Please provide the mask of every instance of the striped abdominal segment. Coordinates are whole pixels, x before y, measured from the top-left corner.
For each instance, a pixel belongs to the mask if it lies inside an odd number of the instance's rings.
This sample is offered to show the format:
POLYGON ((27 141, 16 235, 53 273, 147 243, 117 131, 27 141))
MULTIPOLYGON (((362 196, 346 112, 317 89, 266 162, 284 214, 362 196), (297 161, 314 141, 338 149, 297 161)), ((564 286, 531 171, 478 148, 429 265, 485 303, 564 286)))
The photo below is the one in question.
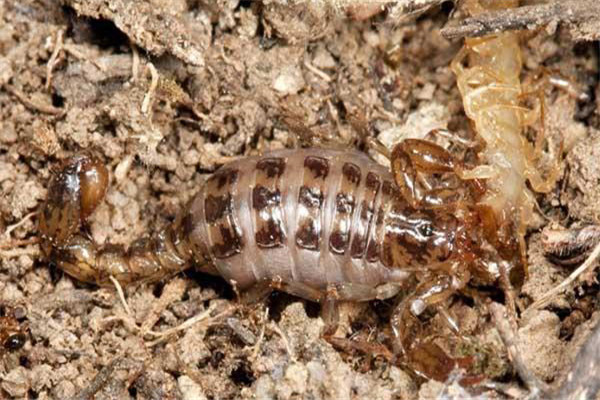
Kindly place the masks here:
POLYGON ((245 287, 264 279, 293 280, 320 290, 333 283, 376 284, 386 281, 388 275, 382 254, 386 217, 395 188, 388 171, 362 155, 331 150, 278 150, 264 156, 245 159, 229 164, 208 179, 201 193, 202 203, 191 207, 192 213, 204 214, 205 227, 189 227, 188 231, 196 233, 192 242, 194 249, 206 248, 210 254, 206 256, 196 255, 196 259, 211 258, 220 275, 245 287), (199 246, 196 242, 201 242, 205 236, 206 247, 199 246))

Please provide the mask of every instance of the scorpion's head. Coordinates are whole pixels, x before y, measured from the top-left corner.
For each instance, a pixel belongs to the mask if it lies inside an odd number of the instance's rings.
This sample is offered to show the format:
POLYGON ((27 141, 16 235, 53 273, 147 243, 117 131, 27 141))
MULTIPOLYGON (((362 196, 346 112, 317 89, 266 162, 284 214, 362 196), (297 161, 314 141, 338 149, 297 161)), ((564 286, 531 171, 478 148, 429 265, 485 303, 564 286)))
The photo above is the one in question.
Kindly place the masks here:
POLYGON ((477 252, 475 239, 479 225, 472 223, 472 215, 467 209, 453 208, 399 210, 390 214, 387 219, 386 229, 383 252, 383 263, 402 269, 412 269, 416 270, 443 268, 454 262, 471 262, 477 252))
POLYGON ((478 204, 464 204, 454 207, 419 210, 404 215, 404 221, 390 225, 389 241, 396 250, 395 254, 401 254, 404 250, 405 264, 418 269, 432 270, 439 269, 448 271, 457 268, 469 271, 469 275, 475 284, 490 285, 498 279, 503 268, 513 284, 520 285, 524 277, 524 266, 515 227, 508 216, 503 218, 498 216, 490 207, 478 204))

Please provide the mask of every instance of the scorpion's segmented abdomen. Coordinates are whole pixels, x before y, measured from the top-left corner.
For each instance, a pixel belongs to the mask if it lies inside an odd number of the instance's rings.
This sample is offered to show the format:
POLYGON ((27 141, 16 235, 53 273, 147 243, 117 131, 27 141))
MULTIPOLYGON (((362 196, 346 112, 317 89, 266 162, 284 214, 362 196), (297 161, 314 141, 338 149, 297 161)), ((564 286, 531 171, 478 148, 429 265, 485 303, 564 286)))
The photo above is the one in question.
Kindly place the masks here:
POLYGON ((320 149, 280 150, 257 157, 246 158, 226 165, 209 177, 201 190, 192 201, 184 219, 188 239, 197 259, 209 260, 218 274, 244 288, 264 278, 280 278, 286 281, 299 281, 320 289, 331 283, 355 283, 372 286, 385 282, 389 274, 382 261, 383 220, 391 191, 395 186, 387 169, 372 161, 363 153, 320 149))

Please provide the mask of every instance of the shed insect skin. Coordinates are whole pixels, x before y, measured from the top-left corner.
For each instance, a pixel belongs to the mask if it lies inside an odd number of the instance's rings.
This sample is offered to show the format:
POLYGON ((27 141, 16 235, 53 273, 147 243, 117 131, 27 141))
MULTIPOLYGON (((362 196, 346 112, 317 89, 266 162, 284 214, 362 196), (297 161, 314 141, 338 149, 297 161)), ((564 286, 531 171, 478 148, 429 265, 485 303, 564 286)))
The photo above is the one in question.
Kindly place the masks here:
POLYGON ((476 204, 485 186, 478 180, 463 181, 456 173, 464 167, 443 148, 425 140, 408 139, 397 145, 392 152, 392 172, 374 162, 363 153, 315 148, 280 150, 227 163, 208 178, 174 222, 151 236, 134 242, 128 249, 112 245, 98 246, 81 228, 104 196, 109 179, 107 170, 98 158, 86 152, 67 159, 50 184, 47 200, 40 214, 39 231, 44 254, 66 273, 82 281, 109 286, 111 276, 123 284, 145 281, 158 281, 194 265, 199 270, 222 277, 239 288, 245 301, 258 301, 275 288, 322 304, 327 334, 335 331, 338 301, 365 301, 393 297, 415 275, 420 282, 414 292, 401 301, 390 319, 399 349, 411 362, 414 369, 423 376, 443 380, 453 366, 452 361, 432 340, 420 338, 418 316, 430 306, 442 307, 452 294, 464 288, 473 276, 479 281, 492 282, 497 279, 497 265, 506 249, 495 248, 497 228, 489 225, 486 208, 476 204), (429 177, 427 185, 416 179, 417 175, 429 177), (426 361, 418 360, 425 353, 426 361))
MULTIPOLYGON (((538 120, 540 112, 524 108, 521 104, 525 94, 520 80, 522 61, 518 32, 502 32, 478 38, 466 38, 464 46, 451 63, 451 68, 455 74, 466 114, 473 122, 475 130, 486 146, 481 153, 482 161, 487 163, 463 174, 464 178, 489 178, 488 190, 481 203, 492 208, 499 225, 507 229, 505 237, 516 237, 519 241, 523 265, 526 257, 525 235, 536 205, 534 195, 528 185, 536 192, 545 193, 552 190, 560 172, 559 157, 545 178, 541 174, 537 161, 542 153, 543 135, 539 132, 534 146, 524 135, 524 128, 538 120)), ((518 7, 518 0, 465 0, 464 5, 471 15, 477 15, 488 11, 518 7)))

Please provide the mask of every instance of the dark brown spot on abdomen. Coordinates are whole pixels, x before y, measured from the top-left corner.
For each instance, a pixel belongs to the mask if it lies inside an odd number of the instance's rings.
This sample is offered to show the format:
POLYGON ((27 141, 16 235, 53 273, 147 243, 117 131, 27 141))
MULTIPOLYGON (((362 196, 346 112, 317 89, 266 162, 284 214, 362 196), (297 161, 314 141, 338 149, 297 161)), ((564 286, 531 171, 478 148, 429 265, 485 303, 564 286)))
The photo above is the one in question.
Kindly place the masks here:
POLYGON ((264 173, 267 179, 275 179, 280 177, 283 173, 285 169, 286 161, 282 158, 266 158, 257 162, 256 167, 257 170, 264 173))
POLYGON ((329 162, 326 158, 311 156, 307 156, 304 161, 302 185, 299 191, 297 214, 297 220, 296 245, 304 249, 317 251, 319 248, 322 230, 321 223, 321 214, 323 211, 323 206, 326 188, 326 179, 329 174, 329 162))
POLYGON ((361 178, 361 170, 356 164, 352 163, 345 163, 342 168, 342 172, 344 179, 348 181, 348 183, 355 186, 359 185, 361 178))
POLYGON ((304 206, 308 208, 318 208, 322 207, 323 203, 323 194, 319 188, 312 188, 305 186, 301 186, 299 193, 299 199, 298 197, 299 204, 304 206))
POLYGON ((281 198, 279 189, 271 190, 262 186, 257 186, 253 189, 252 202, 253 208, 256 210, 263 210, 266 208, 275 206, 280 204, 281 198))
POLYGON ((325 180, 329 173, 329 163, 327 159, 320 157, 308 156, 305 160, 304 165, 305 169, 311 172, 314 179, 317 180, 325 180))
POLYGON ((329 240, 330 249, 333 253, 340 254, 345 254, 349 244, 352 226, 351 227, 355 206, 355 195, 361 179, 361 169, 355 164, 347 162, 343 165, 342 170, 341 179, 342 179, 339 191, 336 195, 334 217, 331 234, 329 240))
POLYGON ((241 252, 243 248, 243 241, 241 235, 241 230, 236 222, 233 210, 233 196, 239 176, 239 171, 235 169, 222 169, 209 178, 206 183, 206 189, 204 203, 204 212, 210 244, 212 244, 211 251, 215 258, 220 259, 225 259, 241 252))
POLYGON ((255 241, 258 247, 265 249, 280 247, 284 244, 286 237, 283 220, 284 217, 282 208, 280 186, 282 185, 281 178, 287 162, 282 158, 266 158, 257 162, 256 167, 255 186, 252 190, 252 205, 254 217, 255 231, 255 241))
POLYGON ((232 229, 228 226, 224 224, 220 224, 218 227, 220 235, 220 240, 214 244, 212 249, 214 254, 216 258, 223 259, 228 258, 232 256, 241 252, 242 248, 242 239, 240 233, 234 229, 232 229))
POLYGON ((206 222, 210 224, 214 223, 223 218, 232 214, 232 206, 233 200, 231 194, 227 193, 228 194, 217 196, 207 195, 205 199, 205 212, 206 222))

